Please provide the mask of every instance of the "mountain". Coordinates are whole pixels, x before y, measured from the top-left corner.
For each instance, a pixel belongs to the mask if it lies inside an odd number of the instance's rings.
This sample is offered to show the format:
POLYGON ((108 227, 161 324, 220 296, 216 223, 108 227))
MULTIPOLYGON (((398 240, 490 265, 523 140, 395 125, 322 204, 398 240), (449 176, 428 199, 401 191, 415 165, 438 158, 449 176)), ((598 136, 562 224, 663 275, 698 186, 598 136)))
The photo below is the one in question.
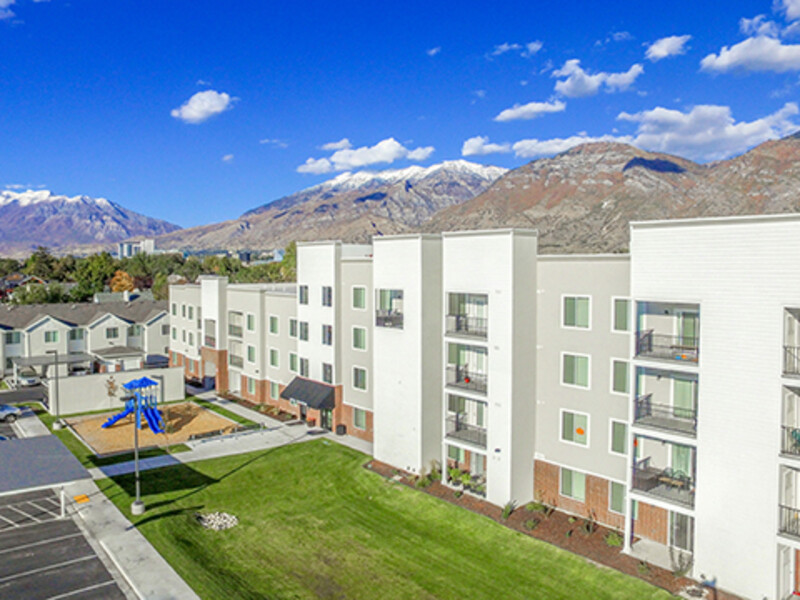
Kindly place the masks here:
POLYGON ((525 227, 538 229, 540 251, 544 253, 596 253, 625 251, 629 244, 629 221, 709 216, 719 216, 800 212, 800 138, 791 136, 781 140, 766 142, 738 157, 705 165, 667 154, 648 152, 620 143, 594 143, 578 146, 551 158, 539 159, 505 174, 485 192, 464 203, 443 209, 422 226, 428 232, 505 227, 525 227))
POLYGON ((29 254, 30 250, 40 245, 62 250, 80 245, 110 244, 135 236, 145 236, 152 237, 179 229, 176 225, 128 210, 106 199, 83 196, 67 197, 43 190, 17 193, 9 191, 0 191, 0 256, 29 254))
POLYGON ((433 214, 444 208, 467 201, 484 191, 507 170, 458 160, 425 167, 413 166, 408 168, 375 172, 367 171, 342 174, 330 180, 249 211, 237 219, 178 231, 159 237, 157 245, 163 248, 198 250, 216 248, 233 249, 279 247, 293 240, 340 239, 350 242, 366 242, 372 235, 396 233, 420 228, 433 214))

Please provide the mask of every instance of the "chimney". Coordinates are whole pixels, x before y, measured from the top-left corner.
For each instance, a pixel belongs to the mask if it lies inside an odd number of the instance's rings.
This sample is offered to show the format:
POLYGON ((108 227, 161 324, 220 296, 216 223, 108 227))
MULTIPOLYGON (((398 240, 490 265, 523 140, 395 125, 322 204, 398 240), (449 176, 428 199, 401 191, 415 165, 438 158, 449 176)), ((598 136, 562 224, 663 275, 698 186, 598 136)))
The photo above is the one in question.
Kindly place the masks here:
POLYGON ((128 290, 124 290, 126 291, 123 291, 123 301, 128 302, 130 301, 130 293, 128 290))

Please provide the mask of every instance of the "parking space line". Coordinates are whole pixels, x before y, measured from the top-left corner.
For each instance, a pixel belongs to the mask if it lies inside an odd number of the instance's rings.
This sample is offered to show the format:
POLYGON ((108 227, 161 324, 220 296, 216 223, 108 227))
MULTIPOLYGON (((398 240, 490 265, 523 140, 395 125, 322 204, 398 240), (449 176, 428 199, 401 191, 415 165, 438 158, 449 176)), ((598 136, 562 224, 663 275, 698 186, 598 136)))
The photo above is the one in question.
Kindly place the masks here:
POLYGON ((75 559, 52 565, 50 565, 36 569, 8 576, 4 578, 0 578, 0 584, 2 584, 12 580, 59 568, 80 562, 84 562, 88 560, 92 560, 97 558, 93 552, 91 555, 75 559))
POLYGON ((49 514, 53 517, 58 519, 60 515, 57 514, 46 508, 40 506, 33 501, 26 502, 39 510, 49 514))
POLYGON ((10 527, 18 527, 17 523, 14 522, 0 514, 0 519, 2 519, 7 522, 12 526, 10 527))
POLYGON ((20 514, 24 517, 34 521, 38 523, 38 522, 42 522, 41 520, 19 509, 13 505, 7 505, 6 508, 8 508, 20 514))
POLYGON ((0 555, 5 553, 12 552, 29 548, 46 544, 48 544, 60 541, 67 539, 78 537, 83 537, 81 532, 48 539, 23 545, 0 550, 0 555))
POLYGON ((111 580, 101 583, 79 589, 55 596, 51 596, 46 600, 59 600, 80 594, 86 592, 109 586, 110 585, 116 585, 116 583, 112 578, 111 580))

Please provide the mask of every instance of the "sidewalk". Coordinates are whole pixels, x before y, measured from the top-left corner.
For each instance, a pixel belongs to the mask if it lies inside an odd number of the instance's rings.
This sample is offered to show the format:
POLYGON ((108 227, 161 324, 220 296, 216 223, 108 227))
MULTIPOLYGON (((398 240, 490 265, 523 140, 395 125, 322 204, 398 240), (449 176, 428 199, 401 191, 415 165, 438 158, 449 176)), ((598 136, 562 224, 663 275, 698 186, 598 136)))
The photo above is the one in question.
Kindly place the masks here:
POLYGON ((48 429, 39 419, 30 408, 24 408, 22 416, 12 425, 19 437, 23 438, 32 437, 36 437, 51 434, 48 429))

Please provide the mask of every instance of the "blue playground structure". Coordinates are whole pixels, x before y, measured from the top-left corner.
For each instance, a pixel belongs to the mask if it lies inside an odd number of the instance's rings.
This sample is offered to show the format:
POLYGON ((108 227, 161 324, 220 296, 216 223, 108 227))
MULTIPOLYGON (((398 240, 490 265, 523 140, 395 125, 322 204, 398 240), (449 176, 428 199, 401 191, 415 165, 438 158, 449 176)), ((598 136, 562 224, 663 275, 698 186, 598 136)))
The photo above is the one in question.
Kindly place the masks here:
POLYGON ((126 401, 124 410, 110 417, 101 427, 106 428, 113 426, 116 422, 130 414, 135 413, 135 422, 138 429, 142 429, 142 416, 152 432, 157 433, 164 433, 164 424, 162 413, 157 407, 158 389, 158 382, 146 377, 130 381, 122 386, 127 390, 133 392, 133 396, 126 401))

